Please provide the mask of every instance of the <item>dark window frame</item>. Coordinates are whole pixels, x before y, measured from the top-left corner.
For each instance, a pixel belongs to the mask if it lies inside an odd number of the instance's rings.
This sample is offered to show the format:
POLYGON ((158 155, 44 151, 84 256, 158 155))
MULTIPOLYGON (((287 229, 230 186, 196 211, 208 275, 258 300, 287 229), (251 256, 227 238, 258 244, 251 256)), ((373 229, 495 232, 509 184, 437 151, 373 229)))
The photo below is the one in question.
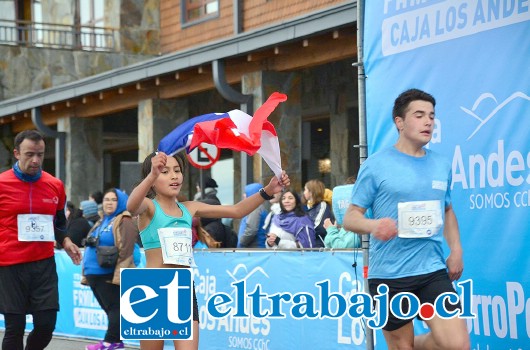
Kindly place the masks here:
POLYGON ((183 28, 187 27, 207 21, 218 18, 220 14, 220 0, 186 0, 181 2, 181 22, 183 28), (209 14, 204 13, 205 7, 210 3, 217 3, 217 11, 213 13, 209 14), (200 15, 196 18, 189 18, 188 14, 190 10, 194 10, 199 8, 200 15))

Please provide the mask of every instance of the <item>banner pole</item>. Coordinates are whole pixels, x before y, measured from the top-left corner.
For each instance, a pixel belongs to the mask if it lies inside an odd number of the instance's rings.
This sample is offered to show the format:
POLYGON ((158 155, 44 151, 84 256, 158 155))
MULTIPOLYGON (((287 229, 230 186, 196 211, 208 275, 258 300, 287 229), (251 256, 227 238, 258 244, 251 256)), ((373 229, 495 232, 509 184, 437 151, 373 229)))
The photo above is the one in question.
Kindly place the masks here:
MULTIPOLYGON (((359 157, 361 165, 367 157, 366 102, 366 78, 364 68, 363 46, 364 42, 364 0, 357 0, 357 62, 352 65, 357 66, 358 76, 358 98, 359 120, 359 157)), ((361 235, 362 242, 363 260, 364 269, 363 267, 364 291, 369 294, 368 277, 369 255, 369 234, 361 235)), ((374 350, 374 334, 373 329, 369 328, 364 320, 366 343, 366 350, 374 350)))

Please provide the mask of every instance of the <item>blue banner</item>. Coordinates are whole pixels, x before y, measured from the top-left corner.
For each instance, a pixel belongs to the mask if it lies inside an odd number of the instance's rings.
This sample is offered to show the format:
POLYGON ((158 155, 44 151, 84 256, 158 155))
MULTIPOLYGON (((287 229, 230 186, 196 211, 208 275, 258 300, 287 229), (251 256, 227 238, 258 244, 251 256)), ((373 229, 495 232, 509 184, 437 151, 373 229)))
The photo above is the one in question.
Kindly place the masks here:
POLYGON ((402 91, 411 88, 419 88, 432 94, 437 100, 435 129, 428 147, 446 155, 453 167, 452 203, 459 221, 465 266, 463 278, 474 280, 474 309, 478 317, 468 322, 472 348, 508 349, 525 348, 530 342, 530 256, 530 241, 525 239, 530 229, 528 217, 530 202, 530 83, 530 5, 528 1, 508 0, 497 1, 471 0, 385 1, 366 1, 364 45, 366 75, 367 131, 369 155, 396 142, 397 136, 391 113, 394 100, 402 91))
MULTIPOLYGON (((363 292, 362 271, 362 255, 359 251, 308 252, 290 251, 292 252, 248 251, 241 250, 234 252, 222 252, 208 251, 196 253, 195 257, 198 267, 195 276, 196 291, 199 305, 200 331, 200 349, 257 349, 261 350, 288 349, 365 349, 365 336, 360 319, 353 319, 347 315, 339 318, 296 318, 289 312, 290 302, 283 303, 282 309, 287 315, 283 318, 266 317, 258 318, 252 316, 240 318, 230 315, 225 318, 213 318, 207 310, 206 302, 213 294, 224 293, 234 297, 236 291, 233 285, 245 280, 247 293, 252 292, 259 285, 263 295, 272 295, 276 293, 307 294, 308 299, 315 298, 315 310, 319 310, 320 299, 318 283, 326 282, 331 293, 338 293, 347 298, 354 293, 363 292), (357 264, 356 268, 351 266, 357 264)), ((268 308, 267 303, 263 300, 262 311, 268 308)), ((333 300, 331 309, 336 310, 333 300)))
MULTIPOLYGON (((54 335, 76 338, 92 339, 99 340, 103 340, 108 324, 108 319, 92 292, 89 286, 81 284, 81 265, 74 265, 64 250, 55 250, 55 258, 59 283, 59 299, 60 311, 58 312, 56 326, 54 335)), ((32 315, 27 315, 27 320, 26 331, 33 330, 32 315)), ((0 314, 0 329, 5 329, 4 316, 0 314)), ((145 256, 142 249, 141 263, 139 267, 145 267, 145 256)), ((139 341, 127 341, 126 344, 138 345, 139 341)))
MULTIPOLYGON (((231 315, 224 318, 215 318, 207 311, 207 301, 213 295, 223 293, 234 297, 236 290, 233 284, 244 282, 247 293, 251 293, 256 286, 260 286, 262 295, 272 295, 278 293, 303 296, 303 299, 314 299, 314 307, 308 306, 308 310, 321 311, 320 283, 329 286, 329 294, 339 294, 346 299, 364 290, 362 278, 362 253, 356 250, 344 251, 303 252, 297 251, 252 251, 238 250, 234 252, 207 250, 194 253, 197 266, 193 273, 199 309, 200 327, 200 349, 253 349, 257 350, 292 349, 312 349, 318 343, 320 349, 365 349, 365 337, 360 318, 352 318, 347 314, 338 318, 295 318, 291 313, 293 302, 284 302, 281 308, 286 317, 253 317, 249 312, 249 317, 235 317, 231 315)), ((56 256, 60 293, 60 309, 54 334, 69 337, 103 339, 107 326, 107 318, 88 286, 81 285, 81 267, 74 265, 64 251, 56 251, 56 256)), ((329 296, 329 309, 332 314, 337 310, 336 297, 329 296)), ((164 349, 173 349, 172 341, 165 341, 164 349)), ((31 316, 28 316, 28 330, 32 329, 31 316)), ((262 311, 270 307, 263 299, 262 311)), ((5 328, 3 318, 0 314, 0 328, 5 328)), ((145 263, 145 257, 142 252, 142 267, 145 263)), ((137 346, 137 341, 126 341, 137 346)))

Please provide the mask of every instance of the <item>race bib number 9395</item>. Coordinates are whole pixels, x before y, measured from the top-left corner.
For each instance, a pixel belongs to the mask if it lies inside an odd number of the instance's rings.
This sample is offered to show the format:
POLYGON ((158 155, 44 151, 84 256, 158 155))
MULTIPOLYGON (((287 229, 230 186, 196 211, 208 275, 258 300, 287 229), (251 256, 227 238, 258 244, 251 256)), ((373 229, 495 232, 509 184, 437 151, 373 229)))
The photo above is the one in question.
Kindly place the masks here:
POLYGON ((402 238, 423 238, 430 237, 437 233, 443 225, 443 221, 440 201, 436 200, 430 201, 422 201, 398 203, 398 236, 402 238))

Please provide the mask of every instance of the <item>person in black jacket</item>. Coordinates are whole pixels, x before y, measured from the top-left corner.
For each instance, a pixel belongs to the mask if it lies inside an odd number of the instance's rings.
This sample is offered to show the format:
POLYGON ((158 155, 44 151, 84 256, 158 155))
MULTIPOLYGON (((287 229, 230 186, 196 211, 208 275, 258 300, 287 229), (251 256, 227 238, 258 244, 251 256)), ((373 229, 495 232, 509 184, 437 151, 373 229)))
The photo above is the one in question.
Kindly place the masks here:
POLYGON ((324 200, 326 188, 324 183, 317 179, 313 179, 306 182, 304 189, 303 195, 306 205, 306 210, 308 215, 314 223, 316 235, 316 247, 319 248, 325 247, 325 243, 324 243, 327 232, 323 225, 325 220, 329 218, 333 221, 335 221, 333 213, 329 204, 324 200))
POLYGON ((72 202, 68 201, 66 206, 67 228, 67 235, 76 245, 80 247, 84 245, 84 240, 91 228, 91 226, 86 218, 83 217, 83 212, 75 207, 75 206, 72 202))
MULTIPOLYGON (((220 247, 225 248, 229 247, 227 240, 227 233, 224 224, 222 223, 222 219, 218 218, 204 218, 200 217, 201 225, 212 237, 216 241, 221 243, 220 247)), ((201 199, 200 201, 208 204, 215 205, 220 205, 220 203, 214 199, 201 199)))
POLYGON ((202 199, 207 199, 217 202, 214 204, 216 204, 220 205, 221 203, 218 197, 217 196, 217 190, 218 186, 216 181, 213 179, 208 177, 205 182, 204 188, 204 192, 202 196, 202 199))

